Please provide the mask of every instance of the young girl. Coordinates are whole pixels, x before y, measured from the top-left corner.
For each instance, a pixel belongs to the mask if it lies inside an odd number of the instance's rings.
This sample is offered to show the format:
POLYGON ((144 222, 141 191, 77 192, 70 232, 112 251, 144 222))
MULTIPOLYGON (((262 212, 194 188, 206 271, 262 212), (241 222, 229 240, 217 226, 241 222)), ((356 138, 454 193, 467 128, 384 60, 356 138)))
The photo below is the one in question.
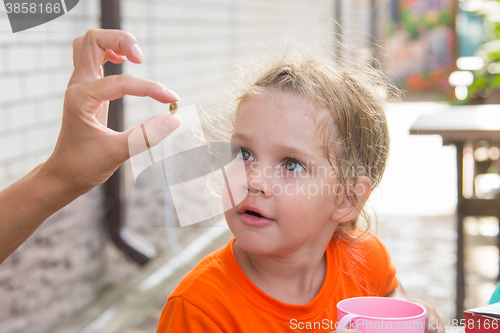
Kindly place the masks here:
MULTIPOLYGON (((240 147, 237 157, 244 161, 247 172, 247 184, 239 188, 247 197, 233 209, 226 211, 225 218, 234 237, 227 245, 206 257, 184 277, 169 297, 162 313, 157 332, 290 332, 298 330, 329 332, 335 329, 337 303, 342 299, 360 296, 382 296, 404 298, 404 293, 395 276, 396 271, 385 248, 375 236, 357 227, 358 217, 371 191, 379 184, 385 167, 389 144, 388 130, 380 90, 388 86, 374 68, 357 66, 350 70, 344 62, 340 65, 321 59, 306 57, 291 59, 286 57, 266 70, 238 99, 230 142, 240 147)), ((427 309, 427 322, 441 322, 433 306, 417 301, 427 309)), ((439 332, 445 333, 441 323, 439 332)), ((436 332, 428 327, 427 332, 436 332)))

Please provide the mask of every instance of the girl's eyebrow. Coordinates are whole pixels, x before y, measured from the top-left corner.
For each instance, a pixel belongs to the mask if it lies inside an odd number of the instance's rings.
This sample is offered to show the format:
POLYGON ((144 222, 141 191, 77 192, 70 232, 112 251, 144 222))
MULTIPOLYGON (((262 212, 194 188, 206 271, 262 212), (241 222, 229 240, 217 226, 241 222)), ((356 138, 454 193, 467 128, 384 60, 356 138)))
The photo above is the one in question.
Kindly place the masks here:
POLYGON ((303 156, 309 159, 314 160, 315 158, 314 156, 307 153, 302 150, 299 149, 294 147, 290 147, 285 145, 280 144, 282 145, 275 145, 275 148, 278 150, 283 151, 288 154, 292 155, 296 155, 303 156))
POLYGON ((237 139, 245 141, 252 141, 251 138, 243 134, 237 133, 233 133, 231 137, 231 139, 237 139))
MULTIPOLYGON (((288 154, 294 155, 298 155, 303 156, 312 160, 316 159, 317 157, 313 155, 309 154, 302 150, 294 147, 287 146, 283 144, 279 144, 274 146, 275 149, 282 151, 288 154)), ((253 141, 252 138, 244 134, 238 133, 234 133, 231 138, 240 140, 245 141, 253 141)))

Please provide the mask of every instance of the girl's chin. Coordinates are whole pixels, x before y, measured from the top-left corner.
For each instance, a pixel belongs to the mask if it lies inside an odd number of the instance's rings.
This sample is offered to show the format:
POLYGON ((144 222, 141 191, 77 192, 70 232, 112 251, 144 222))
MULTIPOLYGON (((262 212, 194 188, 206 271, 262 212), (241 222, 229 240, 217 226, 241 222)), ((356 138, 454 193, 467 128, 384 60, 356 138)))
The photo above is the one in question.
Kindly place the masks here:
POLYGON ((256 235, 247 236, 249 235, 240 235, 233 233, 234 237, 235 235, 237 245, 246 252, 257 255, 268 255, 274 252, 276 249, 275 245, 276 243, 269 239, 253 237, 251 237, 256 235))
POLYGON ((250 227, 239 220, 239 216, 232 216, 232 219, 226 219, 229 228, 231 232, 236 239, 236 241, 242 249, 249 253, 256 254, 269 254, 275 249, 276 241, 276 235, 273 231, 273 228, 256 228, 250 227))

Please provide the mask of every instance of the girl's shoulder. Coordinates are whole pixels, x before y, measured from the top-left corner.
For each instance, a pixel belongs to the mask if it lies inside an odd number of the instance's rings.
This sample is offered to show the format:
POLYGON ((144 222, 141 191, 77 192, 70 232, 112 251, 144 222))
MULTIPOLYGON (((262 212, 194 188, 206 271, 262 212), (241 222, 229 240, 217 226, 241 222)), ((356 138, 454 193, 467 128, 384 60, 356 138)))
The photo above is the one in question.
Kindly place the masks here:
MULTIPOLYGON (((396 277, 396 269, 392 263, 389 253, 387 249, 378 237, 368 232, 360 230, 356 233, 355 237, 348 239, 336 240, 332 242, 334 263, 341 266, 339 271, 344 272, 345 276, 343 277, 345 281, 349 280, 354 288, 362 288, 357 292, 365 296, 384 296, 396 288, 398 284, 396 277)), ((359 295, 355 293, 352 295, 359 295)))
POLYGON ((206 295, 208 290, 213 290, 213 285, 222 286, 227 285, 228 274, 224 259, 230 251, 231 241, 230 243, 206 256, 180 280, 176 287, 170 295, 168 299, 180 296, 189 299, 193 297, 197 298, 202 293, 206 295))
POLYGON ((359 242, 359 246, 363 247, 365 250, 369 251, 373 250, 378 251, 383 250, 385 251, 386 249, 381 240, 375 235, 368 231, 360 230, 359 231, 359 232, 354 240, 355 244, 359 242))
POLYGON ((347 237, 338 238, 334 236, 330 245, 336 247, 340 247, 347 251, 365 252, 378 251, 387 251, 385 247, 379 238, 370 232, 365 230, 358 229, 353 232, 347 237))
POLYGON ((392 269, 391 259, 388 250, 379 238, 370 232, 363 230, 355 230, 350 238, 334 238, 330 244, 330 250, 336 258, 347 266, 357 267, 357 269, 372 271, 377 267, 384 267, 392 269))

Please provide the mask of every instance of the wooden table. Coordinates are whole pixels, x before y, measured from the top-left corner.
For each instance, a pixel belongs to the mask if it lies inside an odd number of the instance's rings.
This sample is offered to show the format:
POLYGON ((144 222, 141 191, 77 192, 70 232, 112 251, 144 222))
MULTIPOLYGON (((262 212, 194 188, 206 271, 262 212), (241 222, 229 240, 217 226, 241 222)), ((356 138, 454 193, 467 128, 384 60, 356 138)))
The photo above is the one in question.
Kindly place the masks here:
POLYGON ((457 270, 456 293, 456 319, 463 318, 465 291, 464 264, 464 246, 463 221, 466 216, 496 216, 500 219, 500 198, 482 199, 477 197, 474 193, 464 196, 464 180, 474 183, 474 177, 470 178, 471 173, 464 164, 465 156, 471 156, 471 148, 478 140, 487 140, 498 147, 500 143, 500 105, 476 105, 472 106, 451 106, 439 112, 422 115, 415 121, 410 130, 410 134, 421 135, 440 135, 443 139, 443 145, 456 145, 457 181, 458 196, 457 213, 457 270))

